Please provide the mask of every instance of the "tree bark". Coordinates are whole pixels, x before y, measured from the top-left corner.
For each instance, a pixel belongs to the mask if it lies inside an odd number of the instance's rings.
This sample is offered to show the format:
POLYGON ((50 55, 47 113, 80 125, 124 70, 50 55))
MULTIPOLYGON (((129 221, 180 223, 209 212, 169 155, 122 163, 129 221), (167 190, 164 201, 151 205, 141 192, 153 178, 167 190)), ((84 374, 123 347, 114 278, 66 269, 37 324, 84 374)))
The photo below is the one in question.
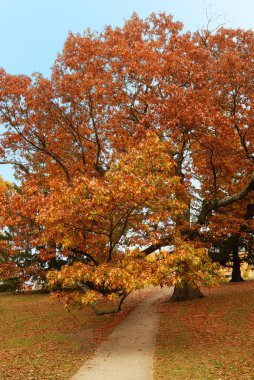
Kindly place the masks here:
POLYGON ((232 253, 233 253, 233 262, 232 277, 230 281, 231 282, 239 282, 244 281, 241 275, 241 263, 238 251, 238 245, 234 245, 232 253))
POLYGON ((171 296, 171 301, 175 302, 182 301, 190 300, 195 299, 202 298, 204 297, 202 293, 198 287, 195 288, 191 286, 186 282, 185 281, 182 287, 178 286, 175 287, 173 293, 172 298, 171 296))

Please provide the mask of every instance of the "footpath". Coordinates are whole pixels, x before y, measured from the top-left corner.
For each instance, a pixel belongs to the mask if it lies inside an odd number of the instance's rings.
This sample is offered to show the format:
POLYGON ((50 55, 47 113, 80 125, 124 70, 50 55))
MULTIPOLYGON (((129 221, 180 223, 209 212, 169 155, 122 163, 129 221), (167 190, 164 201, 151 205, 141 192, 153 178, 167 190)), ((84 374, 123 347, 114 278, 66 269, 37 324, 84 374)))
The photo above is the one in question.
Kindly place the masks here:
POLYGON ((171 289, 158 289, 158 292, 146 299, 137 306, 113 332, 104 343, 99 346, 93 358, 86 362, 74 376, 72 380, 153 380, 153 357, 160 316, 155 302, 161 298, 170 296, 171 289))

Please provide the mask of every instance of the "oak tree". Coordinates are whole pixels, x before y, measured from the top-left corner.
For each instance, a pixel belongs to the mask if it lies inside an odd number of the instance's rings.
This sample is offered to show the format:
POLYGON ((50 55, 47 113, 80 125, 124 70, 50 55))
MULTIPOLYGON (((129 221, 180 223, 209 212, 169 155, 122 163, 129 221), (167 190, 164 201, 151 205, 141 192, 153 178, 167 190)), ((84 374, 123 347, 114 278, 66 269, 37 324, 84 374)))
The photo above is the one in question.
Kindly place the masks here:
MULTIPOLYGON (((252 31, 235 30, 222 28, 215 32, 182 33, 182 24, 165 14, 152 14, 144 21, 135 14, 120 28, 106 27, 102 33, 69 34, 62 52, 58 56, 49 79, 37 73, 31 77, 0 72, 0 121, 7 128, 1 139, 1 164, 11 163, 15 168, 15 174, 20 183, 20 192, 13 192, 8 201, 8 212, 4 212, 2 227, 11 226, 24 231, 31 248, 46 260, 55 259, 61 261, 60 270, 49 271, 48 280, 52 288, 61 286, 75 288, 72 300, 81 303, 94 303, 99 295, 116 294, 121 301, 132 290, 149 284, 182 285, 185 293, 189 283, 196 288, 203 282, 210 283, 215 269, 208 256, 207 249, 211 244, 204 237, 215 225, 218 231, 221 227, 219 216, 225 214, 252 194, 254 187, 253 159, 253 59, 254 35, 252 31)), ((12 247, 19 250, 22 245, 22 238, 17 238, 12 247)))

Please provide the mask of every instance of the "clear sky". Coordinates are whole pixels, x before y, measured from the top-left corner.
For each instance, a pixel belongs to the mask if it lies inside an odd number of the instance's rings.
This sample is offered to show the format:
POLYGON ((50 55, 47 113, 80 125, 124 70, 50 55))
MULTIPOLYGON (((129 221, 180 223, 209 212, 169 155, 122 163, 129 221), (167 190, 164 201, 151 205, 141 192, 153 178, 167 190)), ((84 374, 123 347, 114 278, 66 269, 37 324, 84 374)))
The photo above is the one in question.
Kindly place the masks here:
MULTIPOLYGON (((135 0, 127 0, 123 1, 115 0, 0 0, 0 64, 7 72, 15 74, 28 74, 39 71, 46 76, 50 76, 50 68, 53 64, 57 54, 61 49, 69 31, 80 32, 89 27, 93 30, 101 31, 106 24, 122 26, 124 19, 128 19, 135 10, 141 17, 146 17, 152 12, 162 11, 174 15, 175 19, 183 22, 186 30, 194 31, 206 24, 206 9, 210 17, 217 18, 213 25, 223 24, 229 27, 239 27, 247 29, 254 29, 254 0, 135 0)), ((11 168, 0 165, 0 173, 5 179, 12 179, 11 168)))

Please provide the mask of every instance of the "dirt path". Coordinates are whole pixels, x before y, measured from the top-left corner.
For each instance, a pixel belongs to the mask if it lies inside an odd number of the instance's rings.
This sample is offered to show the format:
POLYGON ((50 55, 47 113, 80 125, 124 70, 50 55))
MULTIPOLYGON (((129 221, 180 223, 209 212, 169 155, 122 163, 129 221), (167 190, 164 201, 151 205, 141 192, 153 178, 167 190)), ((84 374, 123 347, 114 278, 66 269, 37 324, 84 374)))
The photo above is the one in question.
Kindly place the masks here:
POLYGON ((157 308, 154 302, 163 297, 170 295, 170 289, 159 289, 156 293, 138 305, 115 330, 109 337, 97 350, 94 357, 81 368, 71 380, 152 380, 153 376, 153 356, 158 324, 160 316, 157 308))

